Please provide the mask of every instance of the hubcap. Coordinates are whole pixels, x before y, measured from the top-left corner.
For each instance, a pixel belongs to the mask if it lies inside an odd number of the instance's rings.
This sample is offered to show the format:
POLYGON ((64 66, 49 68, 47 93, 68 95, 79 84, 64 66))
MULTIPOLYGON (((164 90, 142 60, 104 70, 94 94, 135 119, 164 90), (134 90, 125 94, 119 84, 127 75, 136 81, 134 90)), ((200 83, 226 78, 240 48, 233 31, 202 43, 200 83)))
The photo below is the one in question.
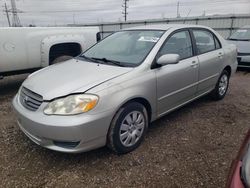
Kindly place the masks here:
POLYGON ((227 75, 223 75, 220 80, 219 83, 219 93, 221 96, 224 95, 227 89, 228 85, 228 79, 227 75))
POLYGON ((135 144, 139 141, 143 133, 145 125, 145 120, 144 116, 141 112, 137 111, 133 111, 126 116, 122 122, 122 124, 120 130, 120 140, 123 145, 127 147, 133 146, 135 144))

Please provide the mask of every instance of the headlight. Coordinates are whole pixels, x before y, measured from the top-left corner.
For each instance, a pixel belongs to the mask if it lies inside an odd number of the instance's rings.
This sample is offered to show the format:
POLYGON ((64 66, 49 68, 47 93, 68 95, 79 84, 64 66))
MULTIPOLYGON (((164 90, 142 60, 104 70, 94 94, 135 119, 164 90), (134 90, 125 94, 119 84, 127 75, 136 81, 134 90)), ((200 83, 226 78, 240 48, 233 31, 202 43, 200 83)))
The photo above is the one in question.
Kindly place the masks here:
POLYGON ((44 110, 44 113, 48 115, 74 115, 79 114, 90 111, 91 110, 95 107, 98 101, 98 97, 96 95, 88 94, 78 94, 76 95, 71 95, 67 97, 63 98, 57 99, 53 101, 46 106, 44 110))
POLYGON ((247 186, 248 187, 250 187, 250 142, 248 145, 247 151, 244 157, 243 156, 242 165, 242 169, 241 169, 242 171, 241 172, 244 182, 247 186))

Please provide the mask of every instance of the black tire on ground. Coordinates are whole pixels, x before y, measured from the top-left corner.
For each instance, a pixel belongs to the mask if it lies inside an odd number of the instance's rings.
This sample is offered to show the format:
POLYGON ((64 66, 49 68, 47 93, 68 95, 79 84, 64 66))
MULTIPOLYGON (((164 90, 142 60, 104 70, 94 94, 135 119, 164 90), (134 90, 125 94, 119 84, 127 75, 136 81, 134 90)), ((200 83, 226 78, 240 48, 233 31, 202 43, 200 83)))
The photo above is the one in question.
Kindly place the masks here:
POLYGON ((148 114, 146 109, 142 104, 135 102, 131 102, 124 106, 117 112, 112 121, 110 127, 107 138, 107 146, 116 153, 119 154, 124 154, 132 151, 136 149, 141 143, 142 142, 147 131, 148 125, 149 124, 148 119, 148 114), (131 143, 132 145, 127 144, 127 146, 125 146, 126 144, 127 138, 130 143, 129 139, 131 139, 131 143), (125 134, 129 135, 123 139, 121 135, 125 134), (127 118, 131 118, 131 123, 132 124, 128 123, 127 118), (129 129, 125 131, 122 127, 126 126, 129 129), (133 142, 133 139, 136 140, 136 142, 133 142), (139 128, 143 127, 143 129, 139 128), (135 120, 137 121, 132 121, 135 120))
POLYGON ((227 92, 228 89, 230 76, 227 70, 223 70, 223 71, 220 76, 217 83, 215 88, 211 93, 211 97, 215 100, 222 100, 225 96, 227 92))
POLYGON ((72 56, 64 55, 58 57, 54 60, 53 61, 51 64, 52 65, 57 63, 62 62, 69 60, 73 58, 72 56))

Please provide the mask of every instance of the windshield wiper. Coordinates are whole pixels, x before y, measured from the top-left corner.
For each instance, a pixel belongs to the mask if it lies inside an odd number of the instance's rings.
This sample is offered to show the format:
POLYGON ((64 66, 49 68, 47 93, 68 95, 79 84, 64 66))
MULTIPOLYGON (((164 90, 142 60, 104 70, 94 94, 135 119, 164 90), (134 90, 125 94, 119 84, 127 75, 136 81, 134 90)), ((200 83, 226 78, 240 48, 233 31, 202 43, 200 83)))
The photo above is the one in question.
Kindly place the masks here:
POLYGON ((240 39, 234 38, 230 38, 227 40, 238 41, 250 41, 250 39, 240 39))
POLYGON ((105 58, 96 58, 92 57, 92 59, 105 62, 106 63, 110 63, 117 66, 123 67, 125 66, 121 64, 121 62, 113 60, 112 60, 105 58))
POLYGON ((89 57, 88 57, 84 55, 80 55, 82 56, 78 56, 92 62, 96 63, 100 63, 93 58, 89 57))

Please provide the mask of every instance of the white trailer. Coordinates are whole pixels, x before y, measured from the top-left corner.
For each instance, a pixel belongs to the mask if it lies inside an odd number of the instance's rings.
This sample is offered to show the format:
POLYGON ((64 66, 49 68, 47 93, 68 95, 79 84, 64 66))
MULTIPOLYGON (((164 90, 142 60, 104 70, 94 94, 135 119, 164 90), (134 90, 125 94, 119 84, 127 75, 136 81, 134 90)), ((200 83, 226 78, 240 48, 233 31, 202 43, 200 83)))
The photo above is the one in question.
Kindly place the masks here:
POLYGON ((11 75, 24 73, 28 72, 32 72, 39 69, 53 64, 60 61, 77 56, 78 55, 97 42, 98 38, 99 28, 97 27, 22 27, 18 28, 0 28, 0 77, 11 75))

